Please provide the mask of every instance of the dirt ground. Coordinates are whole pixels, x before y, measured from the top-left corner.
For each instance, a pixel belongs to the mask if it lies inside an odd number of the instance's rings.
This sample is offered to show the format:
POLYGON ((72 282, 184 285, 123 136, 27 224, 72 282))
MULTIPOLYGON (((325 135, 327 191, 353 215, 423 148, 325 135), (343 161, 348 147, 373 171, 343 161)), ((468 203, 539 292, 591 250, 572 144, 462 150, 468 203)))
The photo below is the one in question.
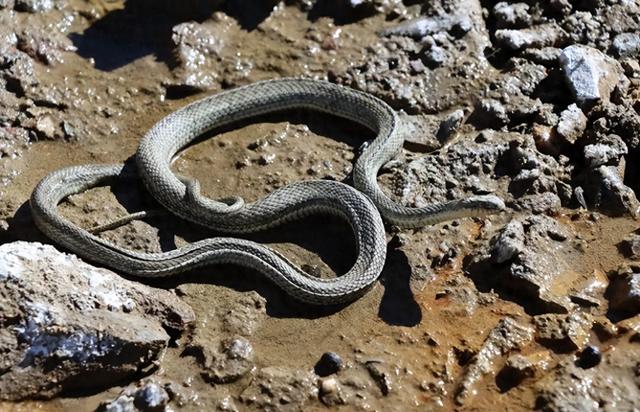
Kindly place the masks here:
MULTIPOLYGON (((28 395, 0 403, 0 410, 221 410, 400 410, 637 410, 640 406, 640 269, 640 225, 634 215, 640 210, 636 195, 640 145, 640 103, 640 4, 634 1, 508 2, 457 0, 197 1, 94 0, 40 1, 0 1, 0 245, 20 241, 54 244, 38 231, 31 219, 28 200, 37 182, 50 172, 69 165, 130 162, 144 133, 165 115, 202 96, 265 79, 293 76, 323 79, 370 92, 386 101, 416 128, 400 155, 383 168, 379 181, 393 199, 410 207, 476 194, 494 193, 506 199, 506 212, 484 218, 467 218, 412 230, 387 226, 387 260, 379 282, 362 298, 340 307, 313 307, 293 300, 258 273, 232 266, 214 266, 145 285, 172 291, 194 310, 195 321, 182 332, 169 330, 170 341, 152 367, 94 388, 89 382, 62 389, 49 399, 28 395), (584 63, 594 61, 596 98, 584 97, 567 73, 569 48, 581 45, 584 63), (138 400, 139 390, 154 387, 167 396, 158 407, 138 400)), ((172 170, 200 181, 203 193, 212 198, 238 195, 251 202, 296 180, 327 179, 348 182, 361 145, 375 136, 350 122, 315 113, 298 111, 267 116, 217 131, 179 154, 172 170)), ((356 255, 350 230, 338 219, 320 215, 247 237, 277 249, 313 276, 329 277, 348 271, 356 255)), ((85 228, 156 204, 139 183, 122 182, 70 197, 60 205, 60 213, 85 228)), ((217 234, 169 215, 131 223, 100 236, 137 251, 159 252, 217 234)), ((0 376, 11 369, 0 361, 0 376)))

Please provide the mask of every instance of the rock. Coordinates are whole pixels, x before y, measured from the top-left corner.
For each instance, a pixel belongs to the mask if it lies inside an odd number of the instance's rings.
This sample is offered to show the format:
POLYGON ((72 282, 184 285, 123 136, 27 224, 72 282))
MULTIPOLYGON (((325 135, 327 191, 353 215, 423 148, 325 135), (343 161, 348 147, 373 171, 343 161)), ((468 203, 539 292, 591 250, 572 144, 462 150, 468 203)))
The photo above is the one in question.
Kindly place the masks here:
POLYGON ((38 60, 47 65, 54 65, 64 62, 63 52, 72 52, 77 50, 69 38, 58 31, 46 31, 37 27, 29 27, 18 34, 17 47, 31 57, 38 60))
POLYGON ((15 0, 15 9, 19 11, 23 11, 31 13, 36 13, 48 11, 54 9, 54 0, 15 0))
POLYGON ((461 31, 465 33, 471 29, 472 25, 467 16, 462 14, 458 15, 425 16, 404 22, 394 27, 383 30, 380 35, 387 36, 395 35, 412 37, 417 39, 421 39, 429 35, 445 32, 450 32, 461 31))
POLYGON ((627 147, 623 140, 618 136, 612 134, 598 140, 597 143, 586 145, 583 150, 584 159, 587 167, 594 169, 604 165, 618 166, 623 156, 628 153, 627 147))
POLYGON ((260 370, 255 376, 247 388, 241 393, 239 398, 244 404, 267 410, 290 411, 296 411, 303 410, 303 406, 311 399, 317 397, 318 392, 313 375, 309 372, 290 369, 282 367, 268 367, 260 370))
POLYGON ((523 196, 512 202, 507 203, 509 206, 516 210, 523 211, 529 211, 535 214, 553 213, 559 211, 562 205, 561 199, 555 193, 545 192, 546 193, 523 196))
POLYGON ((342 395, 342 391, 341 386, 337 380, 333 377, 328 378, 319 380, 319 395, 321 400, 325 405, 330 406, 334 406, 338 405, 345 404, 345 400, 342 395))
POLYGON ((0 159, 7 159, 5 158, 14 159, 20 157, 24 151, 28 149, 30 144, 30 141, 28 133, 25 129, 13 127, 0 127, 0 159))
POLYGON ((525 58, 534 63, 543 65, 548 67, 551 66, 555 66, 559 60, 560 55, 562 51, 561 49, 554 47, 543 47, 541 48, 529 48, 523 51, 521 55, 525 58))
POLYGON ((14 0, 0 0, 0 9, 12 9, 14 6, 14 0))
POLYGON ((496 20, 497 28, 507 28, 526 27, 530 25, 531 21, 531 16, 529 13, 529 5, 525 3, 514 3, 510 4, 506 2, 498 2, 493 9, 493 14, 496 20))
POLYGON ((613 42, 612 47, 614 54, 620 57, 634 57, 640 55, 640 34, 636 33, 622 33, 615 36, 613 42))
POLYGON ((585 313, 575 312, 569 315, 549 314, 534 316, 534 320, 537 330, 537 339, 542 343, 561 352, 578 350, 584 348, 589 339, 589 335, 593 322, 592 317, 585 313))
POLYGON ((560 114, 560 120, 556 128, 556 132, 571 144, 575 143, 578 138, 582 136, 587 126, 587 118, 579 107, 575 104, 572 104, 560 114))
POLYGON ((640 213, 640 203, 632 189, 631 189, 624 184, 618 166, 613 166, 603 165, 593 169, 588 173, 585 186, 584 186, 586 198, 589 204, 616 216, 627 214, 627 215, 636 216, 640 213))
POLYGON ((320 359, 316 364, 314 368, 315 373, 319 376, 324 377, 338 372, 342 368, 343 364, 341 357, 337 354, 333 352, 325 352, 320 359))
POLYGON ((507 224, 500 233, 491 250, 491 256, 496 263, 500 264, 518 257, 519 254, 525 251, 524 239, 525 235, 523 224, 517 220, 513 220, 507 224))
POLYGON ((638 362, 634 360, 640 355, 640 351, 637 344, 626 344, 605 353, 597 367, 583 369, 570 357, 563 360, 548 374, 534 385, 534 389, 537 395, 536 408, 545 412, 579 412, 593 412, 605 410, 621 410, 630 411, 637 408, 637 401, 640 396, 640 390, 638 386, 638 362))
POLYGON ((455 393, 455 402, 459 405, 463 405, 476 394, 475 386, 484 376, 490 373, 495 373, 495 363, 498 357, 505 355, 513 350, 518 350, 523 348, 529 344, 533 338, 533 330, 531 327, 522 325, 510 317, 506 317, 501 320, 489 334, 479 351, 467 365, 455 393))
POLYGON ((570 0, 550 0, 549 5, 556 11, 562 14, 563 15, 567 15, 571 12, 572 8, 573 8, 570 0))
POLYGON ((458 109, 448 114, 441 122, 437 132, 436 137, 439 142, 446 142, 453 138, 456 134, 460 127, 463 123, 465 118, 465 114, 462 109, 458 109))
POLYGON ((588 369, 597 366, 601 362, 602 358, 602 354, 598 347, 589 345, 582 350, 578 362, 578 366, 584 369, 588 369))
POLYGON ((640 259, 640 234, 635 234, 630 237, 622 241, 619 246, 621 251, 625 257, 633 259, 640 259))
POLYGON ((518 385, 524 380, 529 378, 540 377, 542 373, 548 370, 552 366, 553 359, 548 351, 539 351, 528 355, 514 354, 507 359, 505 365, 496 378, 502 390, 507 390, 518 385))
POLYGON ((598 50, 587 46, 579 45, 573 45, 563 49, 560 59, 565 79, 579 105, 601 101, 608 101, 613 90, 620 84, 629 80, 624 76, 621 64, 598 50))
POLYGON ((640 266, 631 265, 629 266, 624 266, 617 270, 611 277, 610 285, 607 292, 609 300, 609 309, 616 311, 623 312, 632 316, 640 313, 640 266))
POLYGON ((58 252, 55 248, 37 243, 16 242, 0 245, 0 324, 6 324, 10 321, 13 327, 5 330, 8 339, 0 339, 0 399, 18 400, 33 397, 50 398, 64 391, 93 388, 110 385, 151 366, 159 357, 169 340, 165 327, 181 331, 195 319, 192 309, 170 292, 152 288, 126 280, 108 270, 92 266, 71 255, 58 252))
POLYGON ((125 412, 129 411, 134 412, 138 411, 147 412, 163 412, 169 409, 165 408, 170 401, 170 396, 165 387, 170 385, 162 385, 153 378, 142 380, 136 385, 131 385, 122 390, 118 396, 113 400, 102 402, 96 411, 103 412, 125 412))
POLYGON ((476 107, 473 115, 476 125, 482 128, 484 127, 497 130, 509 123, 509 118, 503 104, 497 100, 493 99, 482 99, 476 107))
POLYGON ((194 22, 183 23, 173 27, 171 38, 175 46, 175 54, 178 65, 174 72, 177 78, 176 82, 173 86, 196 90, 216 89, 219 73, 214 67, 218 65, 218 61, 227 41, 229 27, 234 24, 231 18, 217 12, 214 19, 202 24, 194 22))
POLYGON ((532 48, 539 48, 543 47, 554 46, 561 42, 565 35, 564 31, 554 23, 549 23, 536 26, 529 28, 517 30, 507 29, 496 30, 495 34, 496 40, 500 45, 514 51, 532 48))
POLYGON ((37 86, 39 82, 35 72, 32 59, 26 54, 18 50, 11 50, 0 54, 0 79, 4 79, 6 83, 6 89, 14 94, 25 95, 33 87, 37 86))
POLYGON ((506 293, 532 312, 547 312, 566 313, 576 305, 569 300, 570 289, 576 287, 574 276, 568 264, 572 259, 578 259, 576 248, 576 239, 565 227, 549 217, 541 215, 530 215, 510 221, 493 239, 487 251, 480 252, 470 260, 467 270, 476 283, 481 285, 481 289, 495 289, 506 293))
POLYGON ((389 365, 377 360, 371 360, 366 362, 365 361, 365 366, 371 377, 375 382, 379 388, 383 396, 389 395, 393 389, 394 385, 392 378, 393 374, 391 373, 389 365))
POLYGON ((254 369, 253 354, 253 348, 249 341, 239 335, 231 338, 223 340, 217 344, 211 345, 209 342, 201 342, 189 344, 185 353, 194 355, 203 368, 202 376, 206 380, 213 383, 218 384, 228 383, 236 381, 254 369), (214 349, 210 349, 213 345, 214 349))

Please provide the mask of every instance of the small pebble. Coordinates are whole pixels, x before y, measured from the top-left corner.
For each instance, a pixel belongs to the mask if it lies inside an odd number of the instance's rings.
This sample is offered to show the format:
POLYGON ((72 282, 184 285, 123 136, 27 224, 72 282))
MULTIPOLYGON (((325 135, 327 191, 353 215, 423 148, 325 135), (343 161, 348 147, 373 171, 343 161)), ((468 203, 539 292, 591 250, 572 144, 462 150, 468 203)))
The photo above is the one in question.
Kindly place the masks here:
POLYGON ((578 364, 582 369, 588 369, 596 366, 600 363, 602 359, 602 355, 599 349, 595 346, 588 346, 581 352, 578 364))
POLYGON ((337 354, 333 352, 325 352, 316 364, 314 368, 315 373, 320 376, 323 377, 333 374, 337 372, 342 368, 343 364, 341 357, 337 354))

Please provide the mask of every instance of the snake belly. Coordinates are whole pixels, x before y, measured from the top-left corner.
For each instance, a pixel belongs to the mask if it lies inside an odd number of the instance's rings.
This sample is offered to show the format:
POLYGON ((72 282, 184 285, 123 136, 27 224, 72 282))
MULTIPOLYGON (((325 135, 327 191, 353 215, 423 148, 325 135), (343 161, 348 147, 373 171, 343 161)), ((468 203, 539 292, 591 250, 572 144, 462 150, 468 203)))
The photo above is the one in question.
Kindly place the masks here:
POLYGON ((37 186, 31 196, 30 204, 35 224, 48 237, 82 257, 128 274, 141 277, 159 277, 173 275, 206 265, 228 263, 247 267, 263 274, 294 298, 308 303, 321 305, 336 304, 356 299, 373 285, 382 270, 386 256, 386 242, 383 224, 379 214, 371 201, 351 187, 338 182, 328 181, 311 181, 294 183, 271 193, 254 204, 280 223, 301 218, 308 215, 323 213, 335 215, 347 221, 353 230, 358 258, 347 274, 331 279, 315 278, 303 271, 278 252, 252 241, 228 237, 208 238, 164 253, 144 253, 127 250, 90 233, 59 215, 56 206, 67 196, 85 191, 98 185, 107 184, 117 178, 139 178, 137 174, 126 171, 123 165, 87 165, 60 169, 46 176, 37 186))

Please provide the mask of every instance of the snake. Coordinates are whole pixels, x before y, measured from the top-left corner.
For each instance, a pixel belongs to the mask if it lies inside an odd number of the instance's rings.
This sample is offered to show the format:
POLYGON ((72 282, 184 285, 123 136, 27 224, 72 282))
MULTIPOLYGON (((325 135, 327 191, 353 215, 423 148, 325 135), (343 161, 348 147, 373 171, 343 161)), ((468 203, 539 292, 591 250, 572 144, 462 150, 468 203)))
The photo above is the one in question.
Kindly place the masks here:
POLYGON ((342 303, 359 297, 374 284, 382 271, 386 257, 386 235, 382 218, 393 225, 412 228, 467 216, 482 216, 502 211, 505 203, 496 195, 480 195, 414 208, 397 204, 382 191, 377 181, 378 170, 401 150, 404 141, 403 128, 395 111, 381 99, 362 91, 320 80, 285 78, 259 82, 214 94, 192 102, 161 119, 142 138, 136 153, 136 171, 127 170, 123 165, 86 165, 61 169, 46 176, 35 188, 30 200, 34 222, 45 235, 81 256, 134 276, 147 277, 169 276, 209 264, 230 263, 247 267, 262 273, 297 300, 320 305, 342 303), (247 203, 240 197, 213 199, 201 195, 199 181, 175 175, 171 169, 171 162, 179 152, 200 137, 217 128, 262 115, 293 109, 304 109, 323 113, 353 121, 373 131, 377 135, 356 161, 353 170, 353 187, 336 181, 312 180, 289 184, 252 203, 247 203), (130 251, 113 244, 61 217, 56 210, 58 204, 68 196, 108 182, 114 178, 141 178, 147 189, 160 204, 179 217, 225 233, 242 234, 265 230, 309 215, 320 214, 334 215, 348 222, 354 235, 357 254, 356 261, 346 274, 329 279, 312 277, 275 250, 251 241, 233 237, 218 237, 201 240, 168 252, 148 253, 130 251))

